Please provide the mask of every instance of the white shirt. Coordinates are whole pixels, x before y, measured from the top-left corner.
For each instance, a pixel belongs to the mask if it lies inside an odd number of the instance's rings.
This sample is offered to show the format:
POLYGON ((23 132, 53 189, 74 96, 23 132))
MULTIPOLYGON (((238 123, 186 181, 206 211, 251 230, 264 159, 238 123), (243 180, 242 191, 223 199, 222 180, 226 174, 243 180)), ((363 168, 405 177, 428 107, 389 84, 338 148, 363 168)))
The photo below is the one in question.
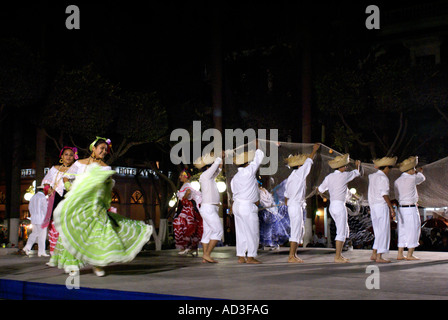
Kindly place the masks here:
POLYGON ((258 183, 255 175, 264 157, 264 152, 257 148, 253 161, 249 165, 243 168, 238 168, 238 171, 232 179, 231 182, 231 188, 233 195, 233 200, 248 201, 255 203, 259 200, 259 194, 258 183))
POLYGON ((416 186, 420 184, 427 179, 425 177, 420 171, 416 174, 411 175, 405 172, 394 182, 395 197, 398 199, 399 205, 415 205, 418 200, 418 195, 416 186))
POLYGON ((39 191, 31 197, 29 204, 29 210, 31 217, 31 223, 34 224, 39 225, 43 223, 47 212, 47 208, 48 204, 47 199, 43 192, 39 191))
POLYGON ((347 190, 348 190, 347 185, 348 183, 360 175, 360 173, 358 169, 352 171, 348 172, 341 172, 340 170, 336 170, 332 173, 326 176, 324 180, 320 186, 319 186, 318 190, 322 193, 328 190, 330 195, 330 201, 336 200, 346 202, 347 190))
POLYGON ((389 196, 389 179, 383 171, 379 170, 374 173, 369 175, 368 196, 368 201, 370 206, 377 204, 382 204, 386 203, 384 197, 385 195, 389 196))
POLYGON ((306 179, 311 169, 313 162, 312 158, 307 158, 302 166, 291 173, 286 182, 284 196, 288 199, 288 203, 299 203, 304 201, 306 196, 306 179))
POLYGON ((201 175, 199 179, 201 186, 202 199, 202 203, 207 204, 220 204, 220 197, 219 192, 217 186, 214 179, 218 176, 222 169, 218 167, 222 163, 222 159, 219 157, 217 157, 212 165, 205 171, 201 175))
POLYGON ((64 187, 64 183, 63 179, 68 178, 71 182, 75 179, 75 175, 77 171, 77 167, 75 166, 76 162, 65 172, 61 172, 54 166, 50 169, 43 179, 42 182, 43 185, 47 184, 61 196, 63 196, 64 187))

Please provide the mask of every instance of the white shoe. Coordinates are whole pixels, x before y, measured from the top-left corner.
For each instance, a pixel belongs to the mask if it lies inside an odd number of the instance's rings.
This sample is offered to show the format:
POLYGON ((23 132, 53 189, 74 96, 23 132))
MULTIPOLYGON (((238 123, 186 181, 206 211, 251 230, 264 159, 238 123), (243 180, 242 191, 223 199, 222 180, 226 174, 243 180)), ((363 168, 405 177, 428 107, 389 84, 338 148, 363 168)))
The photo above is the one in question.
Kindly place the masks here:
POLYGON ((29 256, 30 254, 31 256, 31 250, 28 249, 24 247, 23 250, 25 253, 25 254, 29 256))
POLYGON ((182 251, 178 252, 179 255, 184 255, 189 253, 190 251, 190 249, 188 248, 182 251))
POLYGON ((38 257, 48 257, 51 256, 45 253, 41 254, 38 254, 38 257))
POLYGON ((93 267, 93 270, 95 274, 99 277, 101 277, 105 276, 105 272, 104 269, 103 269, 100 267, 93 267))

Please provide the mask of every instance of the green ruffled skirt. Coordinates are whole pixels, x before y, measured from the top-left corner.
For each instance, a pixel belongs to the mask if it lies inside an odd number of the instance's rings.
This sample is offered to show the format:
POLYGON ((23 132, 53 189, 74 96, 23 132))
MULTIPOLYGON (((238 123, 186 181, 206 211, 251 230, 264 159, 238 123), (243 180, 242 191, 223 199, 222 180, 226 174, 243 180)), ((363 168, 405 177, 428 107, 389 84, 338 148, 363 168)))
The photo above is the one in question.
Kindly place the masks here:
POLYGON ((64 269, 65 273, 69 273, 72 271, 76 271, 84 267, 85 265, 83 262, 75 258, 71 253, 66 250, 62 244, 61 235, 59 235, 56 245, 48 265, 52 267, 57 267, 60 269, 64 269))
POLYGON ((80 268, 87 264, 95 266, 105 266, 111 263, 124 263, 133 260, 149 240, 153 230, 151 226, 139 221, 129 219, 120 215, 106 211, 110 208, 112 191, 114 181, 110 178, 116 171, 103 169, 97 165, 90 165, 86 172, 77 177, 70 190, 54 211, 54 225, 60 236, 55 251, 48 265, 60 267, 67 272, 74 268, 80 268))

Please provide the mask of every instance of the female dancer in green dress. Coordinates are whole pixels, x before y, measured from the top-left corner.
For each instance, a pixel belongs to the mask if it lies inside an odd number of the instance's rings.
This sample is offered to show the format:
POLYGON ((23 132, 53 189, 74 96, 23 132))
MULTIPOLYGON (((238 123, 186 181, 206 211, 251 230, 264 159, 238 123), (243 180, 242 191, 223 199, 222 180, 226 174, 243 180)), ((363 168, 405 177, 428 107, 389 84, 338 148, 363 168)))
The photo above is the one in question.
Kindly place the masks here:
POLYGON ((90 157, 78 161, 74 164, 77 168, 77 176, 65 198, 57 207, 54 214, 55 226, 60 235, 54 254, 48 265, 62 268, 67 272, 78 272, 80 268, 88 264, 94 266, 93 270, 97 276, 101 276, 105 274, 103 267, 111 263, 119 262, 123 263, 133 260, 149 240, 152 233, 152 227, 140 221, 131 220, 120 215, 109 211, 111 202, 112 189, 115 181, 110 178, 115 172, 102 161, 110 149, 110 140, 98 137, 90 146, 92 153, 90 157))

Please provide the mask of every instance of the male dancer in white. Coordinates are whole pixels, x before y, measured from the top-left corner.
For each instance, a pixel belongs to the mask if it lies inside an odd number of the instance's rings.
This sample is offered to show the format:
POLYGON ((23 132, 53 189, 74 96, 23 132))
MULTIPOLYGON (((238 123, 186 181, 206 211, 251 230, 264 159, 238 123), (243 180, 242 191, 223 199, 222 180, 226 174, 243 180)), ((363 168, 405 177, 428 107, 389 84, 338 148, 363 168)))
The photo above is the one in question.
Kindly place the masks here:
POLYGON ((28 256, 33 246, 37 239, 38 247, 38 256, 48 257, 45 251, 45 247, 47 234, 47 228, 41 228, 44 221, 47 211, 48 202, 43 190, 43 186, 40 186, 36 188, 38 192, 32 196, 29 203, 29 210, 31 217, 31 221, 33 228, 33 230, 29 237, 26 245, 23 249, 28 256))
POLYGON ((216 184, 215 179, 218 176, 222 169, 222 158, 218 157, 213 161, 213 157, 206 155, 199 164, 194 164, 198 169, 207 168, 200 176, 199 181, 201 186, 202 200, 201 206, 199 210, 203 220, 203 233, 201 241, 203 248, 203 263, 217 263, 217 261, 211 258, 211 253, 218 242, 222 239, 223 233, 223 226, 219 216, 220 195, 216 184))
POLYGON ((234 158, 234 163, 240 166, 237 172, 231 181, 231 188, 233 195, 233 204, 232 209, 235 219, 236 247, 236 253, 238 257, 238 263, 244 263, 257 264, 262 263, 256 257, 259 244, 259 227, 258 208, 256 204, 259 200, 259 194, 258 183, 256 177, 256 173, 264 157, 263 151, 258 148, 258 142, 257 140, 255 153, 253 156, 253 151, 243 153, 234 158), (254 159, 249 164, 252 157, 254 159))
POLYGON ((313 160, 316 153, 320 146, 320 144, 314 144, 312 153, 308 155, 303 155, 291 156, 285 159, 289 167, 299 167, 295 170, 293 170, 287 180, 285 188, 285 203, 287 206, 290 223, 291 235, 289 240, 290 242, 290 250, 288 260, 289 263, 300 263, 304 261, 297 256, 297 249, 303 238, 303 211, 306 206, 305 195, 306 197, 306 179, 310 171, 313 164, 313 160))
POLYGON ((333 173, 327 175, 322 184, 318 187, 318 191, 322 193, 328 190, 330 195, 330 204, 329 208, 331 216, 335 222, 337 231, 335 240, 336 244, 336 252, 334 260, 337 263, 346 263, 350 261, 342 255, 342 249, 345 241, 349 234, 347 211, 345 204, 348 189, 347 184, 360 175, 360 167, 361 163, 358 159, 355 163, 357 169, 347 172, 347 165, 350 163, 349 154, 345 154, 337 157, 334 159, 328 162, 331 168, 336 169, 333 173))
POLYGON ((395 196, 399 203, 399 208, 397 217, 398 237, 398 253, 397 260, 418 260, 420 259, 413 255, 415 248, 419 246, 419 241, 421 229, 421 222, 417 204, 418 200, 418 195, 416 186, 420 184, 426 180, 425 176, 422 174, 423 168, 415 169, 418 163, 418 157, 410 157, 402 162, 399 166, 402 175, 394 182, 395 196), (406 246, 408 250, 407 256, 405 258, 403 253, 406 246))
POLYGON ((391 260, 384 259, 382 255, 389 252, 390 240, 390 219, 394 217, 395 214, 394 209, 389 196, 389 180, 388 175, 391 168, 395 166, 397 159, 396 157, 384 157, 384 158, 373 160, 373 162, 378 171, 369 175, 368 198, 373 229, 375 237, 373 247, 373 251, 370 259, 379 263, 389 263, 391 260))

